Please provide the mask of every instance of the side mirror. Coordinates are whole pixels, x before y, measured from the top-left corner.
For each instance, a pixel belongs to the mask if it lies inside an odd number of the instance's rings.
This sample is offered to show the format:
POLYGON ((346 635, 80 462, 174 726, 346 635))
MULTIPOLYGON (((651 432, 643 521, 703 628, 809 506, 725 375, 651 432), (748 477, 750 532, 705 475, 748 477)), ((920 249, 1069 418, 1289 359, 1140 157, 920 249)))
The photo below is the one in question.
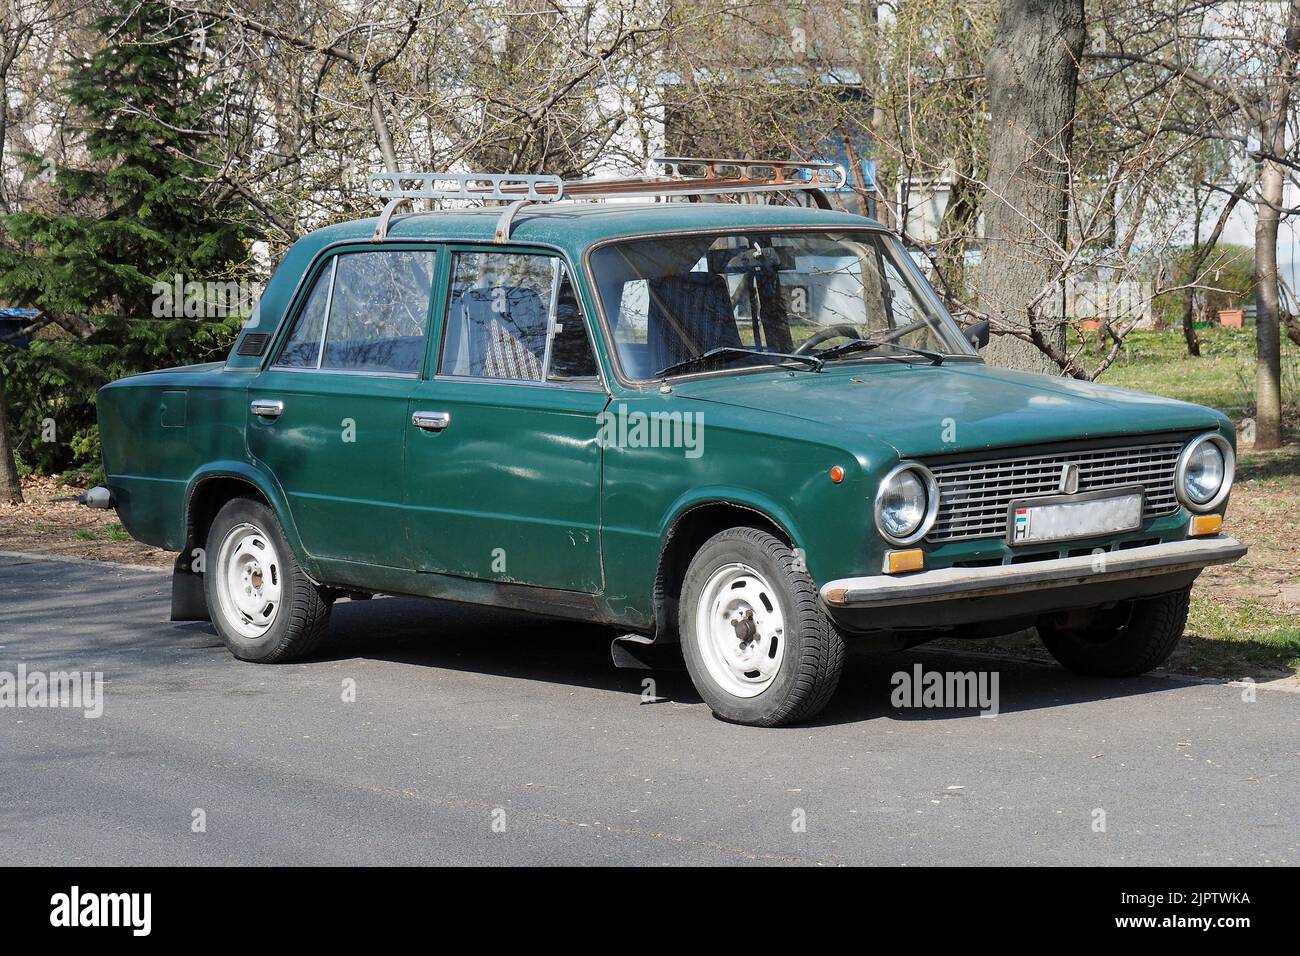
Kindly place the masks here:
POLYGON ((964 331, 965 336, 968 342, 977 350, 981 349, 989 343, 990 337, 990 324, 988 320, 982 320, 967 327, 964 331))

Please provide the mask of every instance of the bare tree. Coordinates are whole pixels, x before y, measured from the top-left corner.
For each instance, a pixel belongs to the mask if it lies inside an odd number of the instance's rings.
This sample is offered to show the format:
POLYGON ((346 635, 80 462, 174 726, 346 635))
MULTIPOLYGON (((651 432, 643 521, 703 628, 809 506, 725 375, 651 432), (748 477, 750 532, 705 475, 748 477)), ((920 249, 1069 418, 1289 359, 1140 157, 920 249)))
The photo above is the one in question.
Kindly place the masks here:
POLYGON ((1222 142, 1236 151, 1242 179, 1255 210, 1256 378, 1256 448, 1276 448, 1282 441, 1280 306, 1277 242, 1281 218, 1297 213, 1285 205, 1285 184, 1300 171, 1300 123, 1294 103, 1300 92, 1300 0, 1275 0, 1258 4, 1225 4, 1208 0, 1155 0, 1136 9, 1123 3, 1102 4, 1104 46, 1087 54, 1117 72, 1132 71, 1160 88, 1174 83, 1187 91, 1171 111, 1154 119, 1155 129, 1222 142))

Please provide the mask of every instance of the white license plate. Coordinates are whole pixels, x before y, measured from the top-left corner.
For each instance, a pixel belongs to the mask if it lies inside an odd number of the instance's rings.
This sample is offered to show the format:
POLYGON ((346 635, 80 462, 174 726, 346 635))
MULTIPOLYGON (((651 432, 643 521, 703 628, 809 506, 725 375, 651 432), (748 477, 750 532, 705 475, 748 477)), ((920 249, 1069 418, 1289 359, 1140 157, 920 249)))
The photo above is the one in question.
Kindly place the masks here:
POLYGON ((1144 496, 1141 489, 1128 491, 1096 493, 1034 500, 1028 499, 1012 502, 1009 510, 1008 539, 1012 545, 1050 542, 1089 537, 1096 537, 1134 530, 1141 526, 1144 496))

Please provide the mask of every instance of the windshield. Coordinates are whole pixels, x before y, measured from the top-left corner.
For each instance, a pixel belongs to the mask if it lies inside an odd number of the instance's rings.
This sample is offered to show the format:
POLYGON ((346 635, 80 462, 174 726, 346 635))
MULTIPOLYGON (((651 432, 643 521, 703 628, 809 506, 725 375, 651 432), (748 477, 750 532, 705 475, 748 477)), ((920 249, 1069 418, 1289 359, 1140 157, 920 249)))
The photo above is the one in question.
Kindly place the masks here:
MULTIPOLYGON (((856 362, 873 356, 920 362, 917 351, 947 355, 974 355, 955 322, 927 292, 896 240, 884 233, 866 230, 829 232, 763 232, 670 236, 616 243, 598 248, 590 259, 622 368, 632 380, 650 380, 661 376, 785 364, 782 354, 821 357, 827 362, 856 362)), ((792 357, 790 367, 808 367, 792 357)))

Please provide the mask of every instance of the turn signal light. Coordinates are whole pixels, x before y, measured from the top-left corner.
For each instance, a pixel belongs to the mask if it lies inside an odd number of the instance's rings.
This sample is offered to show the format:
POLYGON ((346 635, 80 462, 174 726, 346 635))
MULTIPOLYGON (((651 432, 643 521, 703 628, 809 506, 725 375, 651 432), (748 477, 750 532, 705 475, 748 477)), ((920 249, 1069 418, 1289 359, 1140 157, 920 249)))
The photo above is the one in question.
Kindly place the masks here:
POLYGON ((890 574, 900 573, 924 569, 924 555, 922 549, 908 549, 906 550, 894 550, 886 553, 884 565, 884 572, 890 574))
POLYGON ((1223 520, 1222 515, 1213 514, 1196 515, 1191 518, 1189 536, 1208 536, 1218 534, 1222 528, 1223 520))

